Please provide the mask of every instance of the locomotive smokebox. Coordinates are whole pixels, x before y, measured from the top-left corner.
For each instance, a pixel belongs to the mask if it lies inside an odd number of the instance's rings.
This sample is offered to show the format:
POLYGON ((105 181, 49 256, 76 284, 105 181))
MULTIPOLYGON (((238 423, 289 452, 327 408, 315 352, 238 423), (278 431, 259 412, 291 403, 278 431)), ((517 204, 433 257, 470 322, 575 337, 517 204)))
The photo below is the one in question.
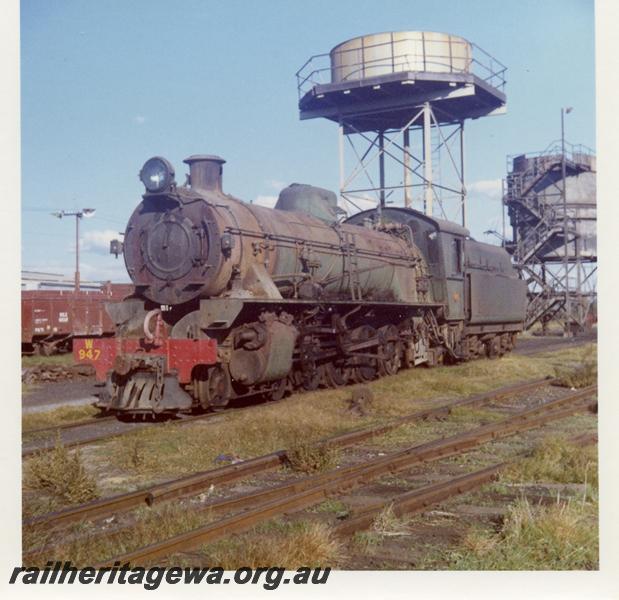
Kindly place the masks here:
POLYGON ((193 155, 182 161, 190 166, 190 184, 193 189, 198 189, 208 191, 222 191, 222 179, 223 165, 226 161, 221 157, 214 155, 193 155))

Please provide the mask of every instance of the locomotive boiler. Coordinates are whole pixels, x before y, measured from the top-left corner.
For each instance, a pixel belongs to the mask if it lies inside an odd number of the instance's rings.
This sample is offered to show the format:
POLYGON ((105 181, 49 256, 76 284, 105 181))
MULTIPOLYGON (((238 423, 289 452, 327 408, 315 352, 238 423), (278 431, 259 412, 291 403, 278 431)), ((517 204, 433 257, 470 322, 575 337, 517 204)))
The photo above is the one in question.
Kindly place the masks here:
POLYGON ((482 355, 497 356, 511 349, 524 317, 526 287, 516 273, 505 250, 470 240, 468 230, 409 209, 395 208, 364 212, 342 222, 335 193, 312 186, 295 183, 281 191, 274 210, 247 203, 222 192, 223 159, 206 154, 186 158, 190 171, 185 185, 176 185, 173 166, 160 156, 147 160, 139 174, 147 192, 127 223, 124 241, 124 260, 136 290, 132 297, 107 307, 118 333, 113 340, 83 338, 75 347, 94 364, 99 379, 107 382, 98 406, 112 411, 153 414, 222 407, 232 399, 253 394, 276 400, 293 388, 315 389, 321 385, 338 386, 394 373, 404 367, 470 359, 482 355))

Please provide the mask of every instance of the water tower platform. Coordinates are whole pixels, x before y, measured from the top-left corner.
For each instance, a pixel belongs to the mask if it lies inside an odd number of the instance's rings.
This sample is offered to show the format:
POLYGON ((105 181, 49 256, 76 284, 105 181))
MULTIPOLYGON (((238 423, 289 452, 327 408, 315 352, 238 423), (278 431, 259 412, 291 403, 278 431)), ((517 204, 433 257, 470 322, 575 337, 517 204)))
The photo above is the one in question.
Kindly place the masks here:
POLYGON ((458 36, 428 32, 394 32, 354 38, 337 46, 329 53, 312 56, 297 73, 300 119, 324 118, 343 123, 347 133, 400 129, 410 121, 412 112, 425 102, 431 102, 439 124, 457 123, 467 119, 505 112, 506 96, 504 92, 506 67, 475 45, 458 36))

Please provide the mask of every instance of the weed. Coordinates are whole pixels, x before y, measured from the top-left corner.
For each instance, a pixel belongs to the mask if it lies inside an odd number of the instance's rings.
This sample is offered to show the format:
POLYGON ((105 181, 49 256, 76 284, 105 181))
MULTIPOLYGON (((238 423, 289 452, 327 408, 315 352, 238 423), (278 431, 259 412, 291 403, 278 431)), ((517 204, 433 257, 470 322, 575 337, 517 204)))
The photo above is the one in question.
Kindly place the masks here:
POLYGON ((463 540, 462 547, 450 555, 450 568, 466 570, 561 570, 596 569, 598 564, 597 502, 591 503, 572 502, 558 503, 549 507, 531 505, 525 499, 513 504, 499 533, 474 528, 463 540))
POLYGON ((347 505, 343 502, 339 500, 335 499, 328 499, 310 510, 317 513, 332 513, 339 514, 348 513, 349 509, 347 505))
MULTIPOLYGON (((72 532, 82 534, 75 539, 69 531, 54 553, 55 560, 71 560, 75 566, 90 565, 127 552, 202 526, 211 520, 211 514, 187 509, 187 503, 172 503, 160 506, 139 508, 134 514, 135 520, 131 527, 122 529, 115 534, 101 536, 101 531, 89 524, 73 526, 72 532)), ((56 541, 49 538, 35 539, 39 528, 24 528, 24 547, 40 546, 46 543, 56 541)), ((38 556, 33 554, 32 565, 44 565, 49 558, 49 554, 38 556)), ((116 519, 111 518, 110 524, 116 519)))
POLYGON ((144 444, 140 438, 133 438, 127 441, 128 451, 127 459, 131 467, 136 468, 140 467, 144 462, 143 448, 144 444))
POLYGON ((203 552, 209 557, 209 564, 220 566, 227 570, 243 567, 255 568, 276 566, 291 569, 302 567, 334 567, 342 557, 343 546, 327 525, 317 522, 299 521, 292 523, 280 523, 275 527, 268 523, 260 526, 245 534, 229 538, 203 547, 203 552), (268 543, 265 543, 265 534, 268 535, 268 543))
POLYGON ((307 473, 313 473, 327 470, 336 466, 339 453, 333 448, 322 444, 316 445, 303 440, 299 440, 290 444, 287 449, 287 464, 292 470, 307 473))
POLYGON ((393 510, 393 506, 390 502, 376 517, 372 525, 372 530, 381 535, 397 533, 402 531, 403 523, 395 514, 393 510))
POLYGON ((28 461, 25 473, 26 478, 25 482, 30 488, 48 491, 69 503, 76 503, 88 501, 98 496, 97 486, 94 481, 86 471, 82 463, 79 451, 71 453, 60 442, 58 437, 54 449, 36 454, 28 461))
POLYGON ((79 405, 75 406, 63 406, 50 411, 46 411, 26 414, 22 416, 22 430, 27 434, 27 430, 42 427, 52 426, 81 420, 94 417, 100 413, 100 410, 90 405, 79 405))
POLYGON ((381 540, 380 536, 374 532, 370 531, 358 531, 353 534, 352 539, 352 544, 357 550, 363 554, 368 554, 381 540))
POLYGON ((508 466, 501 475, 501 481, 517 481, 571 483, 588 483, 597 488, 598 480, 598 469, 597 446, 579 447, 560 437, 549 437, 537 446, 529 457, 508 466))
POLYGON ((597 383, 597 362, 595 353, 591 350, 587 350, 583 355, 580 364, 573 368, 559 367, 555 367, 555 373, 558 385, 565 387, 580 389, 597 383))
POLYGON ((485 424, 502 419, 503 416, 494 411, 486 410, 482 408, 468 407, 456 407, 451 412, 449 418, 450 422, 466 424, 482 425, 485 424))
POLYGON ((67 353, 63 354, 58 354, 50 356, 46 356, 32 355, 22 356, 22 368, 45 366, 70 366, 74 364, 74 361, 72 353, 67 353))

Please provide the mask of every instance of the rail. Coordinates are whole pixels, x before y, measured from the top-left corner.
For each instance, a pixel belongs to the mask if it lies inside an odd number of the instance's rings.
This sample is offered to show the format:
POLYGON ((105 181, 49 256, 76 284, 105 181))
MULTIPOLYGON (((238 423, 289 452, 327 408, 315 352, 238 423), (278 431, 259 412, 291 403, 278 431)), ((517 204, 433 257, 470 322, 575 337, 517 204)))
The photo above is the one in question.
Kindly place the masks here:
POLYGON ((280 515, 301 510, 324 500, 333 495, 349 491, 387 473, 398 473, 426 461, 437 460, 464 453, 486 443, 520 433, 569 416, 592 405, 591 396, 596 394, 598 386, 591 386, 534 408, 522 411, 501 421, 482 426, 448 437, 435 440, 359 464, 352 465, 310 477, 293 484, 284 484, 268 490, 269 497, 262 503, 252 504, 251 508, 198 528, 106 560, 96 568, 108 567, 112 564, 144 565, 179 552, 185 552, 235 533, 246 531, 261 522, 280 515))
MULTIPOLYGON (((235 464, 197 473, 135 491, 101 499, 24 520, 23 526, 55 526, 79 522, 84 520, 109 516, 120 510, 127 510, 146 505, 151 506, 162 501, 199 493, 213 485, 219 485, 236 481, 266 471, 280 467, 286 460, 286 450, 281 450, 235 464)), ((518 383, 450 402, 433 408, 423 410, 398 418, 381 426, 351 431, 322 441, 323 444, 342 448, 387 432, 407 423, 449 414, 454 408, 480 406, 512 395, 530 392, 553 383, 553 379, 544 378, 518 383)))

